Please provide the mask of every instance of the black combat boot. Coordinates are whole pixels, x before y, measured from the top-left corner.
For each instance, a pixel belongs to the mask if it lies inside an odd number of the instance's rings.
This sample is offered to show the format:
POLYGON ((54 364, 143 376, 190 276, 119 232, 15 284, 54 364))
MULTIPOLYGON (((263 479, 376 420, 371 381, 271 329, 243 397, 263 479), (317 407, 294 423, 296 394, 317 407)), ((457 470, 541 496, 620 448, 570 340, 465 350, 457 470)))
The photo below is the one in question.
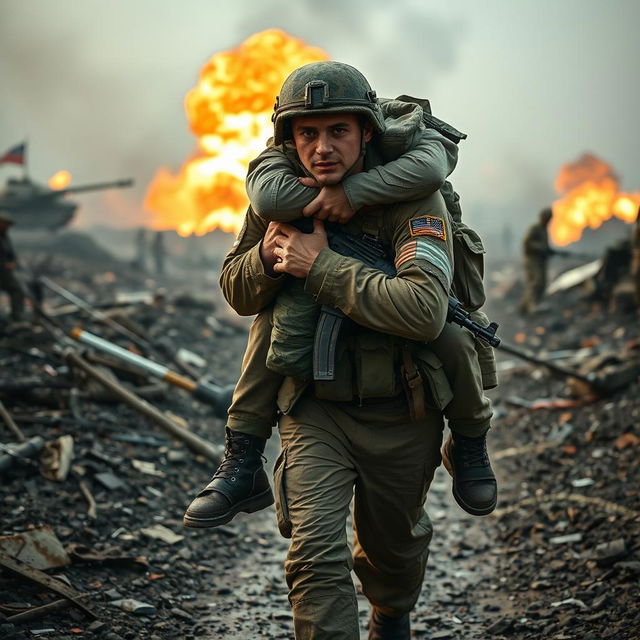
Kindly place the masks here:
POLYGON ((486 447, 486 436, 468 437, 453 432, 442 448, 443 463, 453 479, 453 495, 459 505, 467 512, 473 515, 487 515, 495 509, 497 501, 497 482, 490 463, 486 447))
POLYGON ((391 617, 384 614, 374 607, 369 620, 369 631, 368 640, 410 640, 411 633, 410 630, 410 614, 406 613, 400 617, 391 617))
POLYGON ((199 528, 207 528, 219 526, 228 523, 239 511, 251 513, 267 507, 274 503, 274 497, 263 464, 263 453, 267 439, 227 429, 224 458, 210 482, 190 504, 183 518, 183 524, 188 527, 199 528))

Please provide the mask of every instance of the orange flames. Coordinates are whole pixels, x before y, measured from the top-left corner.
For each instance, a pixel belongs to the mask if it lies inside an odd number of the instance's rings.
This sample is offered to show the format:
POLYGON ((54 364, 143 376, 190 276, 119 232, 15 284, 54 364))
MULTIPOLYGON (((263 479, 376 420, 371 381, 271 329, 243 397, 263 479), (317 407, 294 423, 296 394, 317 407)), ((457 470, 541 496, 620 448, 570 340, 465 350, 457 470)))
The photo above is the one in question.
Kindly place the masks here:
POLYGON ((597 228, 612 217, 616 217, 629 223, 635 221, 640 205, 640 192, 622 193, 618 192, 618 178, 609 165, 590 154, 584 154, 576 162, 565 165, 561 168, 556 179, 555 188, 563 197, 553 203, 553 217, 550 224, 549 230, 552 241, 557 245, 564 246, 580 239, 583 231, 586 227, 597 228))
POLYGON ((48 184, 51 189, 58 190, 63 189, 69 186, 71 182, 72 177, 70 173, 66 170, 62 170, 57 172, 48 179, 48 184))
POLYGON ((301 65, 327 59, 325 52, 279 30, 273 29, 252 35, 237 48, 215 54, 202 68, 198 83, 186 96, 185 106, 191 130, 198 139, 198 148, 176 175, 161 167, 148 187, 144 207, 154 215, 151 225, 155 230, 174 228, 182 237, 192 234, 201 235, 217 228, 230 232, 239 232, 248 203, 244 181, 249 161, 261 152, 272 133, 271 116, 276 95, 288 74, 301 65))

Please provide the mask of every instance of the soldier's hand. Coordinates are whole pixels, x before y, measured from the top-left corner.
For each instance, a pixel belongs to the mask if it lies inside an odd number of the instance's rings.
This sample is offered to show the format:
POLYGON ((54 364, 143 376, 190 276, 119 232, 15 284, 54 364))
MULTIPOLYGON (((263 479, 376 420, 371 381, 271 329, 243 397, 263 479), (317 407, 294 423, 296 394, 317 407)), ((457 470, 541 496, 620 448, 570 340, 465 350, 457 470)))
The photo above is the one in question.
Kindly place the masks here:
POLYGON ((313 219, 313 231, 309 233, 303 233, 291 225, 284 223, 276 223, 279 232, 274 239, 276 246, 273 252, 277 260, 273 268, 274 273, 287 273, 296 277, 303 278, 307 276, 317 256, 328 244, 326 232, 322 220, 313 219))
POLYGON ((347 197, 342 183, 331 185, 327 185, 322 187, 317 197, 308 204, 302 211, 303 215, 307 217, 312 216, 316 219, 342 223, 348 222, 355 213, 347 197))
POLYGON ((303 186, 313 188, 320 189, 321 185, 312 177, 302 177, 298 178, 298 180, 303 186))
POLYGON ((275 222, 271 222, 268 226, 266 230, 260 246, 260 257, 266 272, 269 275, 274 276, 278 275, 274 270, 274 266, 277 261, 277 257, 274 253, 274 251, 277 247, 275 240, 280 233, 278 226, 280 225, 275 222))

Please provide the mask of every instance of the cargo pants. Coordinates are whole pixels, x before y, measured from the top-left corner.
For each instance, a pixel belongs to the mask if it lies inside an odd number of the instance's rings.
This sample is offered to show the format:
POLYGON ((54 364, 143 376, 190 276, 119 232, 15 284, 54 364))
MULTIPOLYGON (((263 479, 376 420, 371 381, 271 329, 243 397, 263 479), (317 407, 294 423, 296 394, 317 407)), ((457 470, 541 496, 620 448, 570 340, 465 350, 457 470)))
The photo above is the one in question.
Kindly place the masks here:
MULTIPOLYGON (((483 345, 469 332, 461 328, 447 323, 439 337, 427 346, 440 359, 453 394, 451 401, 443 410, 451 429, 462 435, 473 437, 484 435, 489 428, 492 415, 491 404, 482 389, 493 388, 497 383, 495 376, 495 360, 492 348, 483 345)), ((249 338, 242 365, 241 375, 234 392, 227 423, 230 429, 268 439, 277 420, 276 399, 283 377, 269 370, 265 365, 270 342, 271 328, 271 309, 266 309, 255 317, 250 329, 249 338)))
POLYGON ((421 591, 433 528, 424 507, 428 488, 439 463, 443 424, 440 412, 431 411, 425 420, 411 423, 405 395, 390 399, 359 402, 331 402, 318 400, 309 393, 300 399, 291 413, 280 419, 281 452, 275 467, 276 512, 281 533, 291 541, 285 569, 297 640, 358 640, 360 636, 355 590, 351 575, 353 569, 368 600, 387 615, 398 616, 412 610, 421 591), (353 499, 354 553, 349 548, 346 525, 353 499))
POLYGON ((521 312, 525 314, 533 313, 544 296, 547 285, 547 263, 546 259, 540 259, 535 257, 525 256, 524 266, 525 280, 525 290, 520 306, 521 312))

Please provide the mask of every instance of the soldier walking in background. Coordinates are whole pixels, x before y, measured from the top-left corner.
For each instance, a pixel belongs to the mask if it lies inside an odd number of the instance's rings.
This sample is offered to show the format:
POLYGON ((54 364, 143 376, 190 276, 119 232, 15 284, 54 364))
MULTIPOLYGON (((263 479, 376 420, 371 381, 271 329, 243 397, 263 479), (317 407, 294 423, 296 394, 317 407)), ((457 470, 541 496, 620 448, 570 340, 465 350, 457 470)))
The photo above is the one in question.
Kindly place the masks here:
POLYGON ((525 286, 524 295, 520 305, 520 312, 526 315, 534 313, 544 295, 547 284, 547 265, 549 257, 554 253, 549 244, 548 233, 548 226, 553 215, 551 207, 546 207, 539 214, 539 221, 531 226, 525 236, 523 243, 525 286))
POLYGON ((17 322, 23 320, 24 310, 24 291, 16 276, 15 272, 17 267, 17 258, 8 233, 9 228, 14 222, 12 218, 0 211, 0 290, 6 291, 10 299, 12 320, 17 322))

